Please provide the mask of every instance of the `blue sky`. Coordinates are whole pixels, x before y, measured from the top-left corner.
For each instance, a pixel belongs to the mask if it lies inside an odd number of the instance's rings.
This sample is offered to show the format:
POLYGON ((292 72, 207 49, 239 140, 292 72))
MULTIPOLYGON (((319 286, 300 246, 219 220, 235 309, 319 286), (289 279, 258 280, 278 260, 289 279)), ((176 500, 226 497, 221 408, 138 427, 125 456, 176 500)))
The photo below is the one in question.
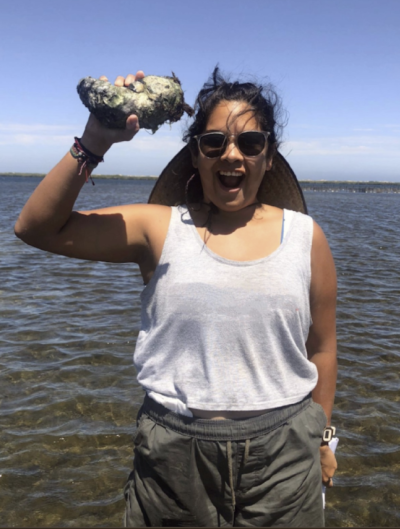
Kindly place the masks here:
MULTIPOLYGON (((88 114, 76 92, 76 85, 81 77, 106 75, 110 80, 141 68, 146 74, 169 75, 172 70, 181 80, 187 102, 193 104, 197 93, 217 64, 234 78, 255 78, 273 83, 282 98, 288 119, 281 149, 300 179, 327 180, 373 180, 400 181, 400 0, 201 0, 112 0, 0 0, 0 48, 2 71, 0 90, 0 172, 47 172, 68 150, 75 135, 81 136, 88 114)), ((96 172, 106 174, 157 175, 182 145, 181 136, 186 123, 182 121, 171 126, 165 124, 154 136, 143 130, 129 143, 114 146, 96 172)))

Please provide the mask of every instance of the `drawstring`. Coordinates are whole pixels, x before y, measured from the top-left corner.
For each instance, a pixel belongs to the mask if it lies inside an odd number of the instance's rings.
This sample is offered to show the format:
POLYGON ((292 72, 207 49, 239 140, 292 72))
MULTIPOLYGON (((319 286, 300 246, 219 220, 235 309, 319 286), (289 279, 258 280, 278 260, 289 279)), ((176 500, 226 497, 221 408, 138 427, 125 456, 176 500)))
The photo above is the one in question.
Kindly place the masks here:
MULTIPOLYGON (((231 489, 232 503, 233 517, 235 512, 236 500, 233 479, 233 472, 232 449, 232 445, 231 441, 227 441, 227 458, 228 462, 229 480, 229 484, 231 489)), ((249 455, 250 443, 250 439, 245 439, 245 446, 243 464, 243 468, 246 466, 249 455)))
POLYGON ((232 498, 232 502, 233 516, 235 509, 236 501, 233 482, 233 474, 232 453, 232 446, 231 441, 227 441, 227 457, 228 461, 229 479, 231 491, 232 498))

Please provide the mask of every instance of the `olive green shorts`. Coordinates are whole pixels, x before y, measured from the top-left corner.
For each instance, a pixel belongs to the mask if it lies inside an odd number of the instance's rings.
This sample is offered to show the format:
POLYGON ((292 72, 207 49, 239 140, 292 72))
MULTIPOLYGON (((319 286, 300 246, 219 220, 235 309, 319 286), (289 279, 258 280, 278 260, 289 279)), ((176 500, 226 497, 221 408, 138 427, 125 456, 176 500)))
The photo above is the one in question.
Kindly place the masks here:
POLYGON ((208 420, 184 417, 168 410, 147 396, 138 416, 138 427, 135 443, 134 469, 130 475, 124 491, 126 501, 125 526, 130 527, 319 527, 324 525, 322 501, 322 482, 319 449, 322 433, 326 423, 326 416, 321 406, 308 397, 299 403, 272 410, 260 416, 241 420, 208 420))

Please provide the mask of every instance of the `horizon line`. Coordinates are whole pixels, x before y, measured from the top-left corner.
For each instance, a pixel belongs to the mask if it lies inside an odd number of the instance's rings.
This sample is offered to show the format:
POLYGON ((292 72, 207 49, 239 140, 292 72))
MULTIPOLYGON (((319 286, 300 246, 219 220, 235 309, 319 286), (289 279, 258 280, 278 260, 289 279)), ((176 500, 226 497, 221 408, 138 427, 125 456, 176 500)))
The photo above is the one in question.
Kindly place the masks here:
MULTIPOLYGON (((298 179, 298 183, 320 183, 333 184, 337 183, 341 184, 345 183, 350 184, 400 184, 400 178, 398 181, 362 180, 332 180, 322 179, 318 180, 306 179, 298 179)), ((156 180, 160 177, 151 175, 134 175, 112 174, 102 175, 104 174, 92 174, 93 178, 102 179, 116 179, 151 180, 156 180)), ((34 173, 12 172, 0 172, 0 176, 35 177, 44 178, 47 173, 34 173)))

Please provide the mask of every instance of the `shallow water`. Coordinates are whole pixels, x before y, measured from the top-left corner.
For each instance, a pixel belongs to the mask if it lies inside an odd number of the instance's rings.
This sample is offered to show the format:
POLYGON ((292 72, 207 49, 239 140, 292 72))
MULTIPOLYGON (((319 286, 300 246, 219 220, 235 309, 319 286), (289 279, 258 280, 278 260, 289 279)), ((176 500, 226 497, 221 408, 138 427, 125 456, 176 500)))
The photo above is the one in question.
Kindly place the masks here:
MULTIPOLYGON (((122 490, 131 466, 134 420, 144 394, 135 381, 132 356, 139 325, 139 296, 143 284, 136 266, 86 262, 44 253, 25 245, 13 236, 13 225, 25 201, 38 182, 36 178, 0 177, 1 192, 0 225, 0 504, 0 526, 40 527, 82 527, 121 526, 124 506, 122 490)), ((337 426, 340 439, 337 455, 339 466, 334 488, 327 492, 326 522, 328 526, 400 526, 400 332, 398 311, 400 295, 399 255, 400 194, 390 194, 305 192, 309 212, 323 228, 330 243, 337 267, 339 291, 338 301, 339 379, 333 422, 337 426)), ((96 186, 86 185, 76 206, 82 209, 125 203, 146 201, 153 183, 149 181, 96 180, 96 186)))

